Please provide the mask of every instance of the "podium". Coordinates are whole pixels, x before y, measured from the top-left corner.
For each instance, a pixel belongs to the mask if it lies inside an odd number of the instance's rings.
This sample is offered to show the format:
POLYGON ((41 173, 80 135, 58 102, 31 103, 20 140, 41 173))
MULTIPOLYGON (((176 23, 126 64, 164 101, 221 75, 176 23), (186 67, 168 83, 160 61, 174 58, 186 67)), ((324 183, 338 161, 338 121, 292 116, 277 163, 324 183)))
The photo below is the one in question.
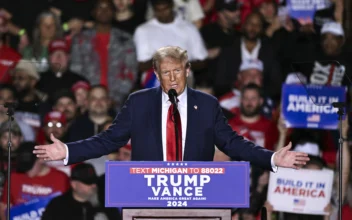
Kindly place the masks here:
POLYGON ((154 162, 150 161, 142 162, 128 161, 130 162, 110 161, 106 162, 105 191, 105 207, 111 207, 122 208, 122 212, 123 220, 159 220, 163 219, 184 220, 196 219, 209 220, 231 220, 231 209, 236 208, 249 208, 250 186, 250 174, 248 162, 154 162))

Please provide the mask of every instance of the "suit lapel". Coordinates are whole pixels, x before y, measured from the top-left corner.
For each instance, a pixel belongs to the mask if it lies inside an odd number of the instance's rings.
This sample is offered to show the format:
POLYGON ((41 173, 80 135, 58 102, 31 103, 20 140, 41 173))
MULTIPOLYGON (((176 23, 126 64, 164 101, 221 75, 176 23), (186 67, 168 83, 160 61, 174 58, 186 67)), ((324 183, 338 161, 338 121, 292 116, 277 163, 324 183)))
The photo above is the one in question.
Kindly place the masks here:
POLYGON ((155 133, 156 141, 159 157, 162 162, 163 158, 163 154, 162 137, 162 99, 161 94, 162 96, 162 91, 161 87, 158 87, 156 90, 155 96, 155 101, 154 106, 155 104, 156 108, 152 108, 152 111, 154 111, 154 117, 151 118, 154 119, 155 117, 156 122, 151 124, 155 125, 154 126, 154 129, 155 133))
POLYGON ((187 90, 187 129, 186 134, 184 158, 182 158, 186 161, 190 161, 190 155, 195 155, 196 152, 191 152, 194 150, 195 140, 194 142, 195 132, 197 131, 196 127, 198 119, 197 108, 197 104, 194 90, 188 87, 187 90))

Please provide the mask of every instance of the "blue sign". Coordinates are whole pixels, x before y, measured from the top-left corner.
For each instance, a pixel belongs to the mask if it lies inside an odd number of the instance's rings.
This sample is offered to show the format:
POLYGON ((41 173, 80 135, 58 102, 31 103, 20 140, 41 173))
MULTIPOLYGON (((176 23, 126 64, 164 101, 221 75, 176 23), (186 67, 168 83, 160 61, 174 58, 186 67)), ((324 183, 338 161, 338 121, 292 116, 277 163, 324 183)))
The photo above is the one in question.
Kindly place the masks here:
POLYGON ((10 219, 13 220, 39 220, 41 217, 48 203, 55 197, 61 194, 60 192, 56 193, 55 193, 48 196, 38 198, 30 201, 26 203, 11 207, 10 212, 10 219))
POLYGON ((327 0, 314 0, 316 1, 308 0, 287 0, 286 3, 287 7, 290 17, 297 19, 301 24, 313 23, 313 18, 316 10, 320 10, 326 8, 330 6, 330 2, 327 0))
POLYGON ((174 208, 178 207, 185 208, 203 208, 207 207, 216 208, 222 208, 249 207, 249 188, 250 184, 249 173, 249 162, 123 162, 111 161, 106 163, 106 192, 105 203, 106 207, 146 207, 163 207, 174 208))
POLYGON ((300 128, 334 129, 337 129, 338 125, 338 115, 337 113, 338 109, 333 107, 331 103, 338 102, 345 102, 346 91, 346 87, 334 86, 306 85, 284 84, 282 90, 282 111, 287 127, 300 128))

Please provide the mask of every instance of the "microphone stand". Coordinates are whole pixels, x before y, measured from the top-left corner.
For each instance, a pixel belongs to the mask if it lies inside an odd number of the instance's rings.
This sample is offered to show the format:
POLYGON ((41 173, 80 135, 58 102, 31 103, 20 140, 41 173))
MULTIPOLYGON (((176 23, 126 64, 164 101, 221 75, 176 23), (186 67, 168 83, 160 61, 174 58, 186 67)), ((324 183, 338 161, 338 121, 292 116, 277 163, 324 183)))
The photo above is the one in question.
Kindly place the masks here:
POLYGON ((4 107, 7 108, 7 112, 9 125, 8 132, 9 133, 8 140, 8 157, 7 176, 7 220, 10 220, 10 202, 11 176, 11 154, 12 142, 11 138, 12 128, 12 121, 14 120, 13 116, 15 111, 16 106, 17 108, 17 103, 11 102, 9 102, 4 104, 4 107))
POLYGON ((332 105, 334 108, 338 108, 337 115, 338 113, 339 127, 339 170, 339 189, 338 212, 338 219, 341 220, 342 220, 342 177, 342 171, 343 147, 343 143, 344 141, 342 135, 342 117, 344 114, 344 108, 346 107, 346 103, 342 102, 334 102, 336 103, 332 103, 332 105))

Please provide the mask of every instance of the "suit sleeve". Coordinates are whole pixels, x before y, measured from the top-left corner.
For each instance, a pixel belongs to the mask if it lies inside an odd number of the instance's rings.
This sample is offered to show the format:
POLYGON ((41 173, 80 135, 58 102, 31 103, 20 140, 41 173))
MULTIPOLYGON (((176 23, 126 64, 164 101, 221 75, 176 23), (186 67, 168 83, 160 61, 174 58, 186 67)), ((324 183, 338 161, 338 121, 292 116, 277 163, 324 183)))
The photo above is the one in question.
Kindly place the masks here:
POLYGON ((131 113, 133 108, 133 104, 130 95, 125 104, 114 120, 112 125, 109 128, 109 129, 87 139, 81 140, 75 142, 67 143, 69 157, 67 166, 73 164, 94 158, 98 158, 102 156, 118 150, 121 147, 125 146, 128 142, 130 138, 131 134, 131 128, 132 120, 131 113))
POLYGON ((227 122, 227 120, 224 116, 220 107, 218 103, 217 103, 214 109, 215 119, 214 136, 216 146, 233 160, 248 161, 254 165, 268 170, 272 170, 271 162, 271 158, 274 152, 268 150, 251 142, 246 140, 241 136, 234 132, 230 126, 227 122))

